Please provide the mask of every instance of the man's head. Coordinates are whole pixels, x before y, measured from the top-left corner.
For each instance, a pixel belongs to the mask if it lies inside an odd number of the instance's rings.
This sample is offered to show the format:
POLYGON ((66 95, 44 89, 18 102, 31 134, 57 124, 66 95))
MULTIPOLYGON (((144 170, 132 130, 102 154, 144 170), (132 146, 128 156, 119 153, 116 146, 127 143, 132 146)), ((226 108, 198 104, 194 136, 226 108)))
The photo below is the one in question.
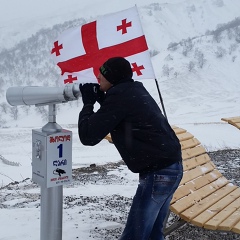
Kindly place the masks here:
POLYGON ((100 73, 104 76, 107 81, 114 85, 121 81, 123 79, 132 78, 133 73, 132 70, 130 63, 124 58, 122 57, 115 57, 108 59, 100 68, 100 73))

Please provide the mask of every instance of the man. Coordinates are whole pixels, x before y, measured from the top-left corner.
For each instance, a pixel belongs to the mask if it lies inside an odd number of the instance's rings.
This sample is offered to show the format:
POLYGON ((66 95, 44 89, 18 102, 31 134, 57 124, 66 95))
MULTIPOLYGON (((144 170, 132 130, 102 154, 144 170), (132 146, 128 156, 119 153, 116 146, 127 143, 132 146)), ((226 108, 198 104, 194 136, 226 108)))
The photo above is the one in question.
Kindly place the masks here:
POLYGON ((129 214, 125 228, 120 239, 123 240, 160 240, 164 239, 163 232, 163 223, 168 211, 171 199, 181 180, 183 171, 182 167, 181 148, 178 140, 174 132, 161 112, 157 104, 144 87, 142 83, 132 80, 133 75, 130 63, 125 59, 121 57, 115 57, 107 60, 100 68, 100 72, 98 78, 100 85, 92 84, 85 84, 80 87, 84 106, 79 115, 78 128, 80 141, 85 145, 96 145, 110 132, 114 144, 129 169, 135 173, 139 173, 139 183, 129 214), (101 106, 97 112, 93 112, 93 106, 97 100, 101 106))

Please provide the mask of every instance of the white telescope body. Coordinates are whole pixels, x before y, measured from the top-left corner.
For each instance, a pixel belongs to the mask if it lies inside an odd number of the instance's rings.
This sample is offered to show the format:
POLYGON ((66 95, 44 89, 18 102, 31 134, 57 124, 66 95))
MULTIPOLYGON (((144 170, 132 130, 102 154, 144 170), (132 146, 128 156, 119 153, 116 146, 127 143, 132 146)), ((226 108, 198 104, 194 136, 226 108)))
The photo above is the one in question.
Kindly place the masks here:
POLYGON ((13 106, 24 105, 46 105, 51 104, 62 103, 74 100, 77 100, 80 96, 81 94, 79 88, 79 84, 74 83, 76 84, 67 84, 66 86, 62 87, 51 87, 35 86, 13 87, 8 88, 6 94, 6 98, 9 104, 13 106))

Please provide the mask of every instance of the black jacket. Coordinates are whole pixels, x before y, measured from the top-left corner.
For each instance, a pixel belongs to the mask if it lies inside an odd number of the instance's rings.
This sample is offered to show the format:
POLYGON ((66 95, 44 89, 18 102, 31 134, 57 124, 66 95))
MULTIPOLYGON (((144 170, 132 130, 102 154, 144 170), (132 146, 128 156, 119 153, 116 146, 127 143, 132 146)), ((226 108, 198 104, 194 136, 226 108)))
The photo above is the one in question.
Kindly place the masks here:
POLYGON ((79 115, 78 128, 80 141, 85 145, 95 145, 101 141, 110 132, 114 144, 128 167, 133 172, 138 173, 161 169, 181 160, 181 149, 179 141, 174 132, 161 112, 157 104, 145 88, 142 83, 131 80, 115 85, 108 90, 104 102, 98 111, 94 114, 92 105, 85 105, 79 115))

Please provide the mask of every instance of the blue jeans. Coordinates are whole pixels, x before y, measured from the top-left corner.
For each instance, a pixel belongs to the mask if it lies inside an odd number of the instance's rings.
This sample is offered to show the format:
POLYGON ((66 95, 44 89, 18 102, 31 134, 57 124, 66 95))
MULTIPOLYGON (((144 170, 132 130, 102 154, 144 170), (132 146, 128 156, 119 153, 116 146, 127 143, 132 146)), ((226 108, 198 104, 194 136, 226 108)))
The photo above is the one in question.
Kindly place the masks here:
POLYGON ((163 229, 163 225, 165 218, 167 215, 172 197, 180 182, 183 174, 183 169, 181 161, 163 169, 148 173, 140 174, 139 180, 139 184, 135 195, 133 199, 132 205, 130 210, 125 228, 119 240, 164 240, 163 229))

